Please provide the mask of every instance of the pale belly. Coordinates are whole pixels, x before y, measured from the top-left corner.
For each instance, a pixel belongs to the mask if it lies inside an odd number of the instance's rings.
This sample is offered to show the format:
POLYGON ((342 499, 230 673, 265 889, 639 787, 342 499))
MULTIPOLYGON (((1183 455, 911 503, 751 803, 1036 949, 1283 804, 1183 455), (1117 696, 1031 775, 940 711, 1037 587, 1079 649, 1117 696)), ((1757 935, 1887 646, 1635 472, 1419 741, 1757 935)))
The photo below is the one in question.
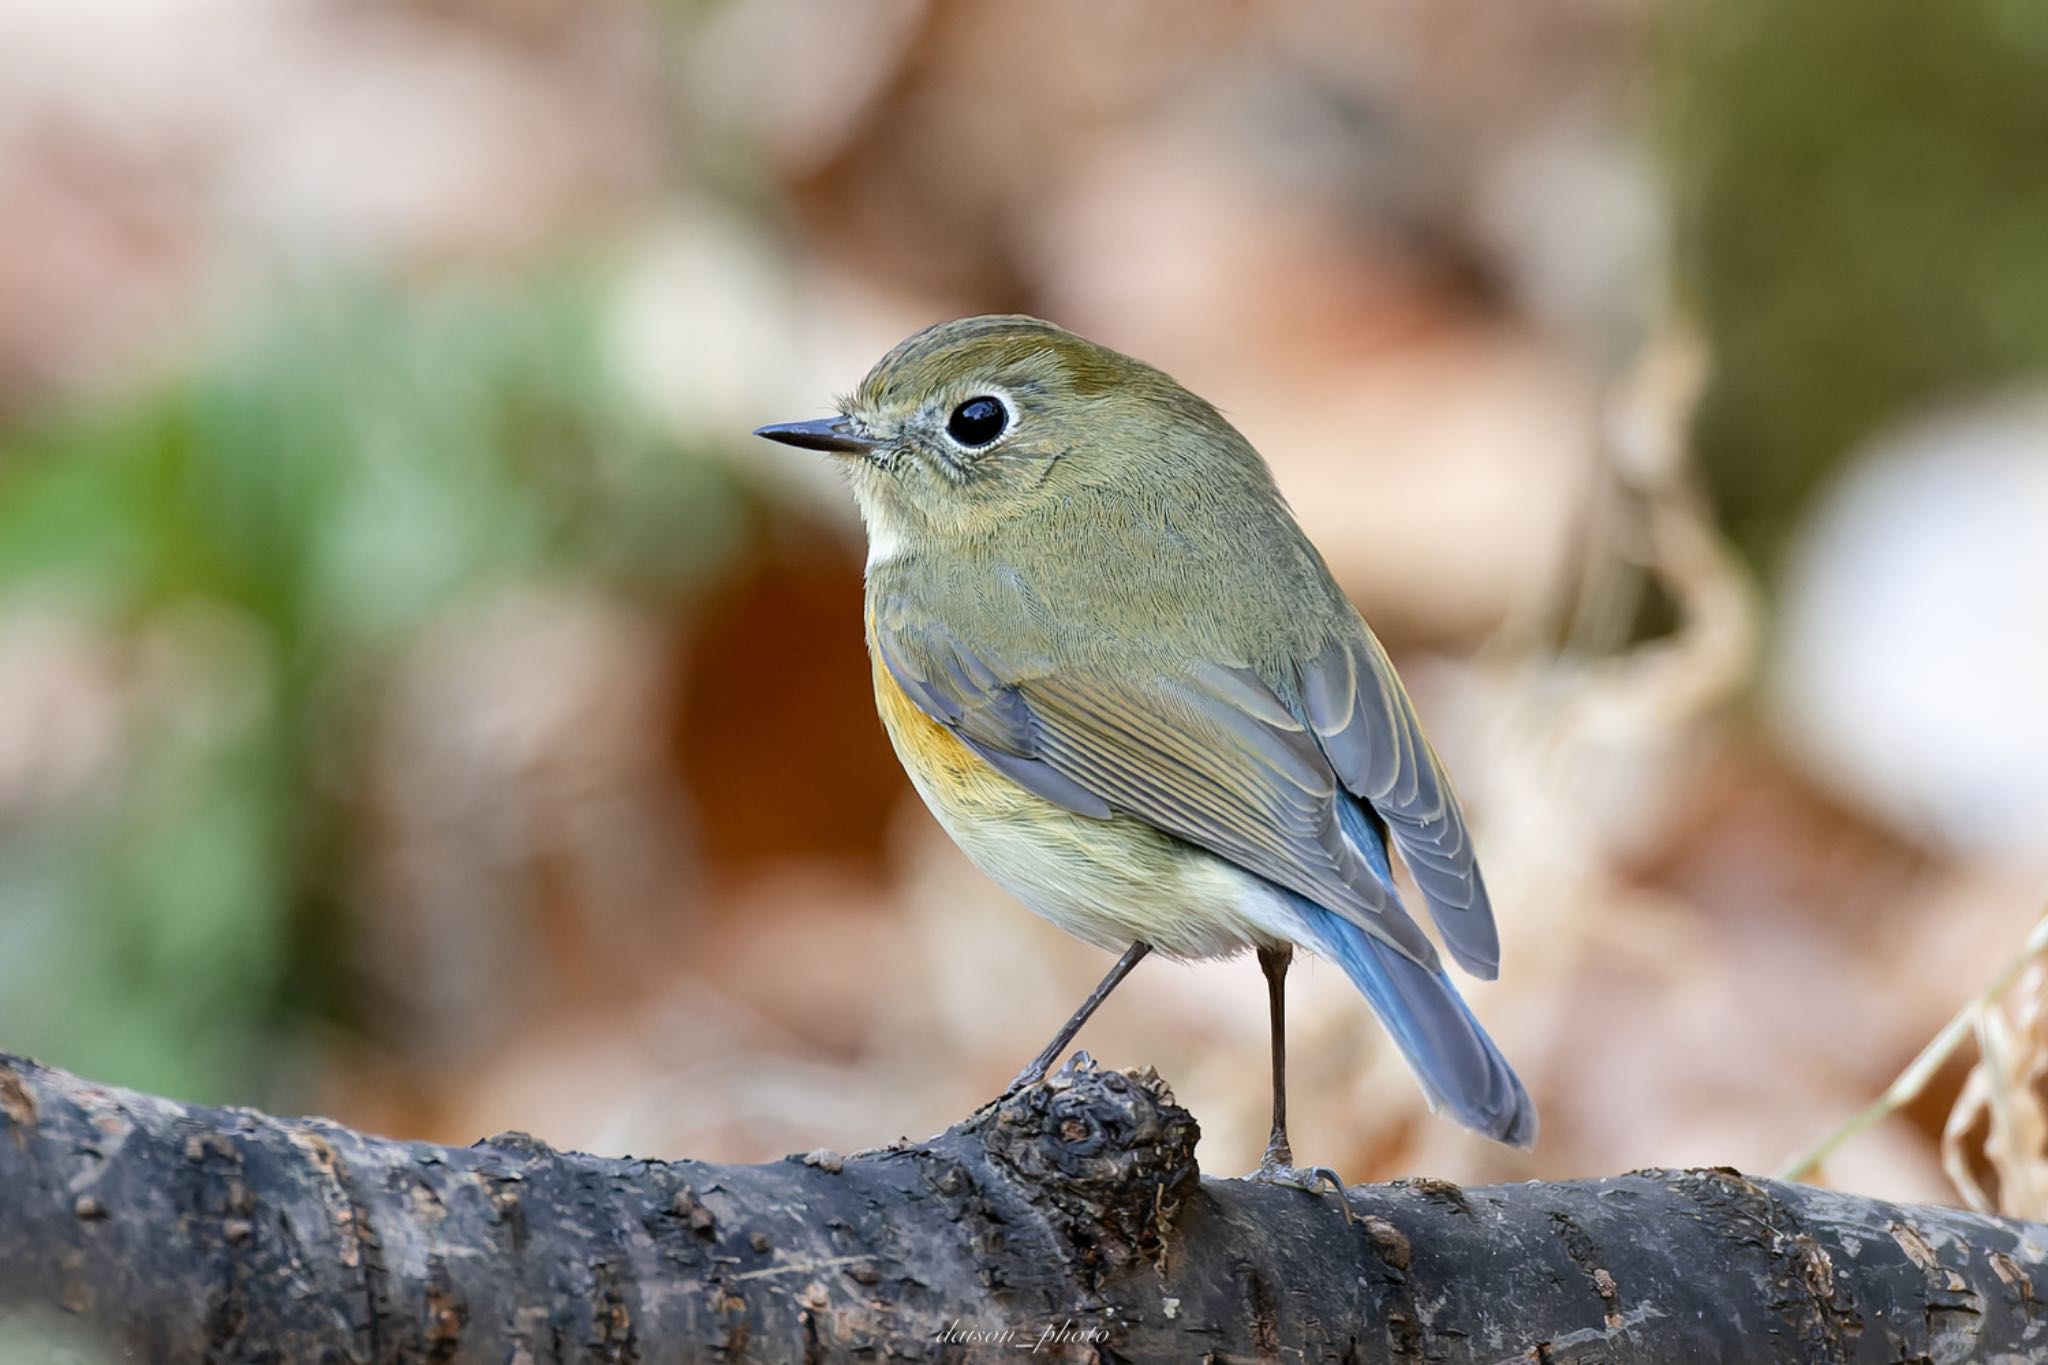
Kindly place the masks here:
POLYGON ((1126 816, 1098 819, 1075 814, 1026 790, 995 770, 945 728, 916 708, 877 661, 874 666, 878 708, 899 759, 934 817, 977 866, 1037 914, 1087 942, 1117 953, 1139 940, 1172 957, 1191 958, 1226 956, 1252 946, 1279 946, 1300 936, 1296 911, 1266 883, 1219 858, 1126 816))

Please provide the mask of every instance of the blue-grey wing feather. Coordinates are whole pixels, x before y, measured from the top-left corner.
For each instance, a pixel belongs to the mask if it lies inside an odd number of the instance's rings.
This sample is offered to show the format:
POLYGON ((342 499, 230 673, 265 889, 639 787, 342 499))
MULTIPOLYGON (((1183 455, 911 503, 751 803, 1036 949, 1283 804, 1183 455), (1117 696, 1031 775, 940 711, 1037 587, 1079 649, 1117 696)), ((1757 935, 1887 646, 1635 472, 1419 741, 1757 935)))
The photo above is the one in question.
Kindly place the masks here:
POLYGON ((1410 869, 1452 956, 1467 970, 1487 980, 1498 974, 1499 940, 1488 896, 1460 807, 1443 768, 1423 734, 1414 710, 1377 641, 1367 634, 1357 641, 1332 641, 1300 669, 1301 700, 1306 719, 1345 787, 1379 814, 1410 869))
POLYGON ((978 755, 1026 789, 1069 810, 1098 819, 1112 815, 1109 804, 1048 764, 1032 756, 1038 743, 1034 718, 1016 690, 1005 687, 972 653, 961 648, 943 633, 921 632, 907 643, 900 632, 878 627, 875 642, 892 677, 921 711, 953 730, 978 755))
POLYGON ((876 603, 874 640, 883 663, 913 702, 1019 784, 1067 809, 1096 818, 1127 813, 1327 907, 1434 971, 1437 951, 1406 911, 1387 878, 1348 828, 1343 807, 1351 801, 1318 736, 1272 687, 1250 670, 1175 665, 1149 677, 1106 676, 1083 665, 1017 661, 978 649, 900 599, 876 603))

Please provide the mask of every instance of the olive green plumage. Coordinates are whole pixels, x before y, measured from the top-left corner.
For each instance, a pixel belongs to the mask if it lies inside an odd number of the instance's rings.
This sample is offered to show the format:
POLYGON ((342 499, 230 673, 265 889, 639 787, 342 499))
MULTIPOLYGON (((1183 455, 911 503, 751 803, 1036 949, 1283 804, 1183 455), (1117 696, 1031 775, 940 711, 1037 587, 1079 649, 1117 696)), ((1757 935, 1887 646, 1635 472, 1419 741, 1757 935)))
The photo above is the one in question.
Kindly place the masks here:
POLYGON ((1108 948, 1143 940, 1187 956, 1296 943, 1335 958, 1359 983, 1437 1101, 1471 1125, 1512 1142, 1533 1140, 1534 1108, 1441 971, 1435 947, 1402 905, 1387 862, 1386 835, 1408 863, 1452 958, 1482 977, 1495 974, 1499 950, 1489 902, 1454 794, 1385 655, 1296 524, 1261 457, 1215 409, 1156 369, 1032 318, 983 316, 933 327, 895 347, 841 404, 842 418, 763 433, 841 453, 869 532, 868 617, 884 720, 923 797, 971 857, 1039 913, 1108 948))

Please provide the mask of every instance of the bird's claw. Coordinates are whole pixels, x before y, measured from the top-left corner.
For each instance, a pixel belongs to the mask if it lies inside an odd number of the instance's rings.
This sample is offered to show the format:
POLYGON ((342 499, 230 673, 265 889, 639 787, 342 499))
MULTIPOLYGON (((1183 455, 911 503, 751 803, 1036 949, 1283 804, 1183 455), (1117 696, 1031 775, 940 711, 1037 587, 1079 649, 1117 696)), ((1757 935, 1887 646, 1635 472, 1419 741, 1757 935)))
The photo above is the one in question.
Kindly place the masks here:
POLYGON ((1344 1183, 1334 1170, 1326 1166, 1295 1167, 1270 1158, 1244 1178, 1250 1182, 1292 1188, 1320 1196, 1327 1189, 1335 1193, 1347 1225, 1354 1221, 1344 1183))
POLYGON ((1010 1081, 1001 1093, 987 1101, 975 1111, 976 1116, 994 1109, 1022 1091, 1045 1081, 1049 1072, 1056 1076, 1065 1075, 1070 1072, 1092 1068, 1095 1064, 1091 1055, 1084 1050, 1076 1050, 1056 1072, 1052 1072, 1049 1064, 1042 1059, 1028 1066, 1010 1081))

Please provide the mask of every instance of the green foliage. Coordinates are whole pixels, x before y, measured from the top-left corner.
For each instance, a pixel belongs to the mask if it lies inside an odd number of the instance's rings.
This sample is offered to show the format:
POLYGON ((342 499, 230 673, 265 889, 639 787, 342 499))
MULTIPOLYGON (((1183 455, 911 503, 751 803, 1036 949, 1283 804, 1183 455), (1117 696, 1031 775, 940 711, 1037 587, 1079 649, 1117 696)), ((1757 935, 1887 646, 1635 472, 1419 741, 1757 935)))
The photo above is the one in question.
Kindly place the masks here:
POLYGON ((1963 0, 1931 5, 1912 0, 1715 0, 1684 9, 1668 67, 1675 96, 1674 146, 1685 260, 1716 352, 1716 376, 1698 419, 1699 447, 1719 505, 1735 534, 1767 568, 1812 493, 1860 439, 1889 419, 1962 388, 2048 369, 2048 7, 2029 0, 1963 0))
POLYGON ((0 443, 0 617, 40 611, 82 626, 110 665, 120 771, 73 794, 29 793, 0 829, 0 1039, 106 1079, 203 1099, 252 1068, 287 1069, 294 1035, 345 992, 333 945, 345 937, 336 885, 348 840, 366 707, 393 652, 453 601, 510 581, 582 581, 657 598, 714 566, 724 552, 737 492, 718 464, 669 445, 629 415, 602 367, 600 291, 578 278, 527 295, 458 284, 408 297, 366 288, 304 298, 225 360, 151 395, 47 421, 0 443))

